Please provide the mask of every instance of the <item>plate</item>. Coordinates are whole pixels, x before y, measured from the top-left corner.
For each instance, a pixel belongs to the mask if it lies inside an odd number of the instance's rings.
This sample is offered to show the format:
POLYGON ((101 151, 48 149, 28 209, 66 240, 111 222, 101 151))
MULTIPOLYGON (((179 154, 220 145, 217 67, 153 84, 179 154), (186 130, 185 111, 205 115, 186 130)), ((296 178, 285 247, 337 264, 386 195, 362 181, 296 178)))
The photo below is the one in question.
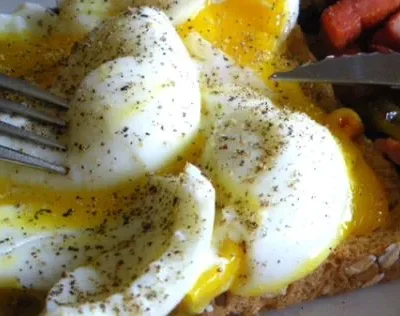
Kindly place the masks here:
MULTIPOLYGON (((380 285, 353 293, 332 298, 326 298, 317 300, 311 303, 297 306, 287 309, 268 313, 268 316, 318 316, 322 315, 337 316, 353 316, 357 315, 368 316, 400 316, 400 282, 394 282, 386 285, 380 285)), ((0 12, 10 12, 26 1, 22 0, 0 0, 0 12)), ((56 7, 56 0, 30 0, 30 2, 35 2, 50 7, 56 7)))

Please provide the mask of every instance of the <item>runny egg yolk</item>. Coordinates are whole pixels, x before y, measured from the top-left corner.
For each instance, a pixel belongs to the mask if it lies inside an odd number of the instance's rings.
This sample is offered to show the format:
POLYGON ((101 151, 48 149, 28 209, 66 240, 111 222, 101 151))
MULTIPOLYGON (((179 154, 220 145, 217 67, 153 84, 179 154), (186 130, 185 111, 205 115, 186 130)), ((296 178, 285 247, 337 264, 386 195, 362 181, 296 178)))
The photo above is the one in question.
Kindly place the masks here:
POLYGON ((44 87, 48 87, 52 85, 57 76, 57 65, 61 60, 69 55, 73 46, 77 38, 57 35, 51 36, 45 38, 30 34, 10 34, 6 36, 0 36, 0 73, 4 73, 14 77, 28 77, 44 87))
MULTIPOLYGON (((22 216, 18 220, 18 224, 28 229, 38 227, 41 229, 48 229, 65 227, 72 228, 92 228, 101 224, 111 216, 115 217, 128 216, 131 202, 135 197, 137 187, 143 184, 145 177, 132 182, 127 182, 103 189, 89 190, 76 189, 66 190, 61 190, 50 188, 46 186, 36 186, 24 185, 20 183, 13 183, 7 180, 0 180, 0 210, 2 207, 15 206, 24 211, 22 216)), ((205 136, 200 133, 192 142, 189 149, 179 156, 168 163, 164 168, 159 171, 159 175, 165 175, 178 174, 183 171, 188 162, 194 163, 201 154, 205 141, 205 136)), ((0 219, 4 219, 0 212, 0 219)))
POLYGON ((121 217, 129 215, 129 205, 135 196, 137 186, 141 184, 141 181, 119 185, 113 188, 92 191, 88 190, 70 191, 62 191, 45 187, 34 187, 2 181, 0 184, 0 189, 2 193, 0 203, 0 208, 4 207, 13 206, 18 209, 23 210, 16 223, 13 218, 13 224, 29 229, 35 230, 37 228, 50 230, 64 227, 69 228, 92 228, 98 226, 111 217, 121 217))
POLYGON ((202 313, 212 299, 213 299, 218 295, 228 290, 233 283, 241 268, 244 253, 242 248, 231 240, 226 240, 222 246, 219 256, 225 260, 225 261, 222 265, 214 266, 203 274, 189 293, 184 298, 179 308, 180 310, 194 314, 202 313))
POLYGON ((354 196, 353 201, 353 219, 344 226, 343 231, 343 236, 356 235, 365 235, 381 227, 386 227, 390 221, 388 209, 388 204, 384 190, 379 180, 372 169, 368 165, 364 159, 360 150, 352 142, 362 135, 364 128, 361 120, 357 113, 349 109, 337 109, 326 116, 324 122, 337 136, 340 144, 344 153, 348 168, 349 177, 354 196))

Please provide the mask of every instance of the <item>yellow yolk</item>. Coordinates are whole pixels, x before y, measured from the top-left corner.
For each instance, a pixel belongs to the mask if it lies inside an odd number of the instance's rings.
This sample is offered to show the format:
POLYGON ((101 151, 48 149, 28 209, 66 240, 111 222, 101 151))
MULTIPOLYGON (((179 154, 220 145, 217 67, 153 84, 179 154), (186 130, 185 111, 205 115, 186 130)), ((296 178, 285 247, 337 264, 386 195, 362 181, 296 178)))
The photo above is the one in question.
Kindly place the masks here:
POLYGON ((219 254, 221 258, 226 260, 224 264, 212 267, 201 276, 193 288, 185 297, 180 307, 181 310, 192 314, 202 313, 212 299, 221 294, 229 289, 237 276, 238 276, 243 260, 244 253, 241 247, 232 241, 227 239, 222 246, 219 254))
POLYGON ((360 118, 352 109, 341 108, 327 115, 325 119, 325 123, 336 135, 344 153, 348 168, 349 176, 354 196, 353 218, 344 228, 344 236, 353 235, 364 235, 374 231, 379 228, 386 227, 390 221, 388 209, 388 204, 384 190, 378 178, 372 169, 368 165, 364 159, 360 150, 351 142, 363 134, 364 127, 360 118))
POLYGON ((262 60, 270 60, 274 57, 267 52, 274 51, 278 44, 277 38, 282 32, 284 26, 283 19, 280 17, 285 14, 285 1, 279 0, 268 1, 268 5, 263 3, 259 0, 248 0, 244 2, 240 0, 227 0, 217 4, 210 5, 205 9, 194 19, 181 27, 180 32, 184 37, 189 32, 194 29, 209 41, 224 51, 228 55, 236 57, 235 60, 242 65, 249 65, 257 63, 257 59, 262 60))
POLYGON ((205 135, 200 131, 198 135, 188 147, 188 149, 184 152, 182 156, 178 156, 175 160, 170 163, 168 163, 166 167, 159 171, 159 175, 178 174, 184 170, 185 164, 190 163, 195 164, 201 155, 204 149, 206 141, 205 135))
POLYGON ((14 77, 29 77, 36 82, 46 87, 50 86, 56 78, 57 71, 55 67, 61 60, 69 55, 76 39, 64 36, 51 36, 48 38, 29 36, 29 34, 12 36, 14 35, 0 37, 0 73, 4 73, 14 77))
POLYGON ((353 217, 351 221, 345 225, 343 232, 345 237, 351 235, 365 235, 374 231, 380 228, 384 228, 388 226, 390 222, 390 214, 386 194, 380 181, 373 170, 369 166, 364 159, 361 152, 351 141, 342 139, 340 140, 346 160, 353 193, 353 217))
POLYGON ((130 202, 135 196, 135 188, 142 182, 123 184, 115 187, 102 190, 90 191, 63 191, 55 190, 45 187, 37 187, 25 186, 21 184, 13 184, 5 181, 0 184, 0 189, 3 193, 0 202, 0 209, 11 205, 25 210, 18 223, 27 229, 35 229, 35 227, 42 229, 51 229, 63 227, 74 228, 91 228, 97 226, 112 215, 125 216, 129 211, 129 206, 130 202))
MULTIPOLYGON (((32 228, 36 227, 51 229, 57 227, 82 228, 90 228, 99 225, 111 215, 117 215, 124 216, 129 210, 129 205, 132 198, 135 198, 135 189, 144 182, 144 178, 134 183, 123 183, 116 186, 98 190, 81 190, 77 191, 71 190, 53 190, 47 187, 31 186, 9 182, 4 180, 0 182, 0 192, 3 192, 0 199, 0 209, 9 205, 16 206, 26 209, 24 216, 19 219, 21 225, 27 228, 32 228)), ((200 133, 194 140, 185 153, 168 163, 166 167, 159 171, 160 175, 180 174, 188 162, 194 163, 201 154, 205 143, 205 137, 200 133)))
POLYGON ((225 0, 220 3, 210 5, 200 12, 196 18, 180 27, 178 31, 183 38, 193 31, 197 32, 204 38, 232 58, 238 65, 250 67, 262 77, 269 88, 276 93, 276 104, 288 104, 306 112, 313 117, 320 118, 323 112, 317 107, 311 104, 309 99, 307 99, 299 85, 289 83, 277 84, 267 80, 274 72, 291 69, 295 66, 295 62, 285 57, 285 50, 280 48, 280 37, 284 32, 284 28, 287 23, 290 14, 286 9, 286 0, 272 0, 267 2, 259 0, 249 0, 245 2, 238 0, 225 0))

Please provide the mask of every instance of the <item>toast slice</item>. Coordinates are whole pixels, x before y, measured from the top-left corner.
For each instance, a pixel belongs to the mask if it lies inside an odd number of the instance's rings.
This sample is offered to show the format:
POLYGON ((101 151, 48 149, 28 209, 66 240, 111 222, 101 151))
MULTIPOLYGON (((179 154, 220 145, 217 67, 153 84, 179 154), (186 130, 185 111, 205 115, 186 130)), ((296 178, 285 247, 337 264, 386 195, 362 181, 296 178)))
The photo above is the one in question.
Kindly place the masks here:
MULTIPOLYGON (((391 212, 391 227, 385 230, 376 231, 367 236, 350 238, 336 248, 322 265, 310 275, 290 285, 282 295, 275 297, 240 297, 226 293, 215 299, 211 306, 204 315, 255 315, 261 310, 267 310, 278 309, 303 302, 310 301, 323 296, 331 296, 371 286, 379 283, 400 279, 400 177, 395 166, 378 152, 371 141, 363 137, 356 142, 368 164, 373 168, 380 179, 387 195, 391 212)), ((341 104, 336 100, 331 85, 304 85, 304 91, 328 112, 341 104)), ((309 50, 301 30, 296 28, 289 39, 289 49, 299 62, 314 60, 313 56, 309 50)))

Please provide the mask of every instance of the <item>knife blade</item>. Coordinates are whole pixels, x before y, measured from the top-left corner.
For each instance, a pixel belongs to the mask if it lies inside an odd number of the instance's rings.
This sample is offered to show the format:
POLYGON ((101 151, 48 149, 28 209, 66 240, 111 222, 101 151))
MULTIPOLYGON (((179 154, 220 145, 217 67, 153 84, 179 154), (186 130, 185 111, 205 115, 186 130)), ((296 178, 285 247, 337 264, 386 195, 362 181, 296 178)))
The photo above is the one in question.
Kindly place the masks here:
POLYGON ((328 57, 321 61, 304 65, 287 72, 279 72, 272 75, 270 79, 277 81, 307 82, 316 83, 351 84, 385 85, 400 88, 400 53, 385 54, 379 53, 370 53, 372 54, 361 53, 361 54, 338 57, 328 57))

